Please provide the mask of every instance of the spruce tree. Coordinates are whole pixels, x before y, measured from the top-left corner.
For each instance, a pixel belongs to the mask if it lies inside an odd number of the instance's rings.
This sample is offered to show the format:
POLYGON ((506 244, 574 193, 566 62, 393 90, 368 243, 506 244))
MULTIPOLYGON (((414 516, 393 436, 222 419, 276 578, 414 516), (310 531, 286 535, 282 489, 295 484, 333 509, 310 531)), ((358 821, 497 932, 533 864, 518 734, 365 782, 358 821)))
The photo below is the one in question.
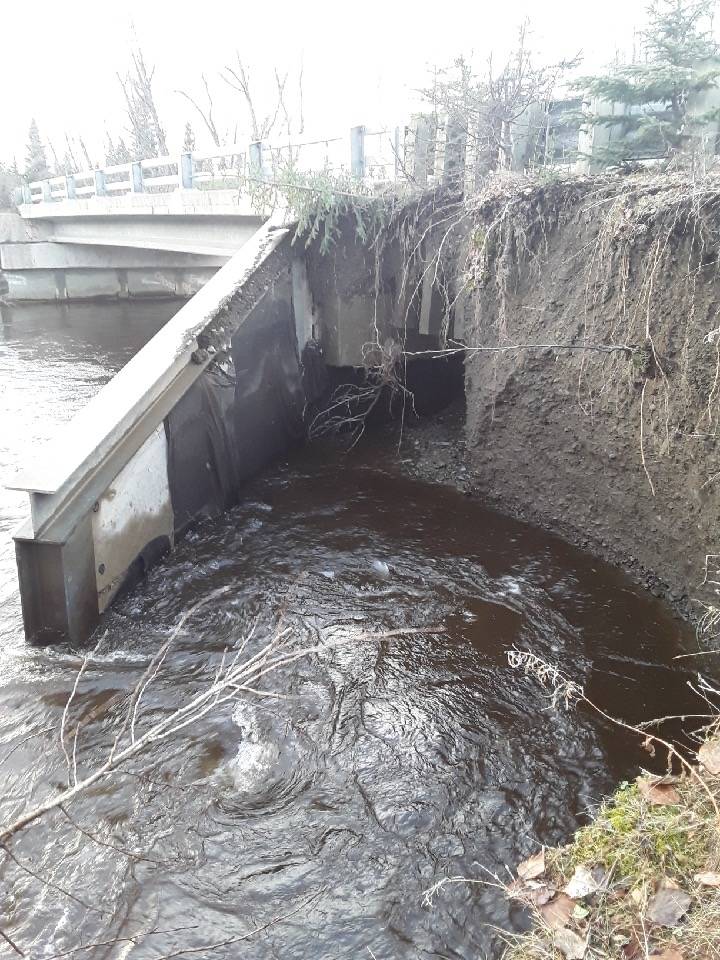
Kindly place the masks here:
POLYGON ((132 159, 131 153, 126 144, 123 137, 120 137, 117 142, 113 142, 112 138, 108 133, 107 138, 107 145, 105 155, 105 161, 107 166, 121 165, 130 163, 132 159))
POLYGON ((183 145, 183 152, 193 152, 195 149, 195 135, 191 123, 186 121, 183 145))
POLYGON ((692 111, 692 98, 718 85, 720 66, 717 61, 718 47, 712 35, 712 17, 717 0, 652 0, 647 9, 647 25, 641 36, 644 60, 627 65, 617 65, 604 75, 580 78, 576 85, 593 97, 629 108, 623 113, 602 112, 590 119, 590 123, 619 127, 620 139, 606 149, 608 161, 630 153, 637 156, 660 153, 670 155, 682 149, 718 116, 718 109, 700 113, 692 111))
POLYGON ((49 178, 51 175, 48 165, 45 148, 40 136, 36 121, 33 118, 29 130, 29 137, 26 156, 25 178, 27 182, 32 182, 49 178))

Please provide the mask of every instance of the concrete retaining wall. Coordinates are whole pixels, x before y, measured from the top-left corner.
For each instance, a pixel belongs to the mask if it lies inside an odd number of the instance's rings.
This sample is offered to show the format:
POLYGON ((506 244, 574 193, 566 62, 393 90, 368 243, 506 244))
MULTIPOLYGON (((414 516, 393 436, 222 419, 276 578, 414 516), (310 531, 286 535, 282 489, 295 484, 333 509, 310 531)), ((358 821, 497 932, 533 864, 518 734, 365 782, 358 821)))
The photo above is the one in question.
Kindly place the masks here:
MULTIPOLYGON (((263 231, 205 286, 62 431, 13 486, 31 494, 31 520, 15 536, 25 629, 29 639, 44 642, 61 638, 86 639, 115 595, 140 577, 193 523, 226 509, 237 499, 242 482, 302 437, 304 403, 297 331, 309 328, 307 320, 297 315, 293 289, 293 258, 288 230, 263 231)), ((306 283, 299 288, 297 312, 307 308, 306 283)))

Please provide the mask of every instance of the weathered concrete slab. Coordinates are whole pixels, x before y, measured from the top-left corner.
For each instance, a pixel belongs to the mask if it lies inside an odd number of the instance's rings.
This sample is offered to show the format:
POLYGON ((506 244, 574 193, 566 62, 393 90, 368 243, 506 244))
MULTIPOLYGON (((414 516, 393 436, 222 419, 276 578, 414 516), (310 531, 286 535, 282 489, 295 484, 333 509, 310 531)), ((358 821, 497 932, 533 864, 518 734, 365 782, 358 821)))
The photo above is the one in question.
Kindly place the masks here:
POLYGON ((144 217, 97 217, 56 219, 52 223, 52 231, 48 238, 53 242, 108 247, 125 247, 199 255, 227 259, 240 249, 255 233, 263 221, 258 217, 183 218, 149 214, 144 217))
POLYGON ((167 193, 145 193, 103 197, 93 196, 86 199, 57 200, 30 204, 22 204, 18 209, 22 220, 33 220, 117 217, 177 216, 182 217, 258 217, 249 197, 236 189, 218 190, 195 190, 185 191, 177 190, 167 193))
POLYGON ((0 269, 8 271, 18 271, 48 269, 54 270, 89 269, 179 269, 197 267, 220 267, 226 263, 231 254, 227 252, 220 256, 206 256, 190 253, 109 246, 97 246, 83 244, 41 241, 37 242, 9 243, 0 246, 0 269))
POLYGON ((31 226, 23 220, 19 214, 12 212, 0 212, 0 244, 13 243, 21 243, 30 239, 31 235, 31 226))
POLYGON ((104 612, 126 579, 127 571, 146 550, 150 544, 154 545, 153 554, 159 555, 171 548, 174 538, 174 526, 168 474, 167 440, 164 427, 160 425, 150 436, 128 464, 124 467, 99 499, 92 515, 92 532, 99 613, 104 612))

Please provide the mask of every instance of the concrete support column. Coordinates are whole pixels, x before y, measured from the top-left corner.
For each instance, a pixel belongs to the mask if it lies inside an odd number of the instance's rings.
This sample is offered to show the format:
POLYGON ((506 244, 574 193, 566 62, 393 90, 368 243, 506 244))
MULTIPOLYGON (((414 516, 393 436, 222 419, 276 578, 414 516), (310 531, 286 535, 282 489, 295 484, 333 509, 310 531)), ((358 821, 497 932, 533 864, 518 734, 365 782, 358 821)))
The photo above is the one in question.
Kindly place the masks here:
POLYGON ((26 637, 33 642, 50 642, 67 639, 79 642, 86 640, 99 621, 94 551, 91 519, 85 516, 64 542, 43 542, 34 540, 31 533, 16 535, 16 555, 26 637))
POLYGON ((435 149, 435 123, 429 116, 421 115, 414 118, 414 140, 412 162, 413 176, 418 185, 427 185, 429 175, 433 172, 435 149))
POLYGON ((249 152, 250 172, 251 176, 256 178, 265 179, 266 175, 265 162, 265 153, 263 141, 257 141, 249 144, 249 152))
POLYGON ((362 179, 365 175, 365 135, 366 127, 361 125, 351 128, 350 135, 350 167, 352 175, 362 179))
POLYGON ((132 193, 140 193, 144 192, 143 173, 141 161, 136 161, 131 164, 130 175, 130 185, 132 193))
POLYGON ((312 295, 308 278, 305 258, 301 256, 294 256, 292 262, 292 302, 298 351, 300 356, 308 341, 313 337, 313 328, 314 324, 312 295))
POLYGON ((457 117, 449 117, 446 126, 446 137, 443 176, 443 184, 454 190, 460 190, 463 183, 465 167, 466 141, 466 131, 464 126, 457 117))
POLYGON ((94 171, 94 176, 95 194, 98 196, 105 196, 107 192, 106 189, 106 185, 105 174, 103 170, 99 169, 94 171))
POLYGON ((181 189, 193 189, 193 162, 192 153, 188 152, 184 152, 180 156, 178 163, 179 182, 181 189))

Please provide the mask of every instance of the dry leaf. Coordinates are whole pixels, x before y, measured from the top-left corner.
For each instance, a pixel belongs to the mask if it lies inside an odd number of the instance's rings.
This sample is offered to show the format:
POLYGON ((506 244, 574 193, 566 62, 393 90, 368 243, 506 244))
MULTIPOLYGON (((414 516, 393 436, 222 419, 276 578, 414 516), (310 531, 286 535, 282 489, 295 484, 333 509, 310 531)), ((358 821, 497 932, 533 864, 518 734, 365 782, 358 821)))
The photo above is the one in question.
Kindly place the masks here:
POLYGON ((543 883, 531 882, 526 886, 526 899, 537 906, 540 907, 547 903, 551 900, 555 893, 555 889, 550 887, 543 883))
POLYGON ((698 752, 698 758, 707 771, 714 775, 720 774, 720 739, 716 738, 705 742, 700 748, 698 752))
POLYGON ((582 960, 585 956, 588 943, 571 930, 564 928, 556 933, 554 937, 554 945, 564 956, 568 960, 582 960))
POLYGON ((708 887, 720 887, 720 873, 709 871, 697 874, 694 876, 694 880, 701 885, 708 887))
POLYGON ((622 948, 622 955, 625 960, 637 960, 642 954, 642 948, 637 938, 633 935, 630 941, 624 944, 622 948))
POLYGON ((528 880, 535 879, 545 873, 545 852, 543 848, 537 853, 519 864, 517 868, 517 872, 519 877, 524 880, 528 880))
POLYGON ((678 925, 681 919, 687 911, 692 901, 691 895, 679 889, 665 887, 659 890, 649 901, 647 912, 647 918, 650 922, 662 926, 673 927, 678 925))
POLYGON ((597 892, 601 885, 591 871, 583 865, 580 865, 575 868, 574 874, 564 889, 565 894, 575 899, 581 899, 597 892))
POLYGON ((684 954, 679 950, 673 947, 669 947, 658 953, 654 953, 650 955, 650 960, 684 960, 684 954))
POLYGON ((680 803, 681 799, 680 795, 675 787, 670 783, 664 782, 660 779, 648 777, 642 777, 637 780, 638 789, 641 795, 652 805, 671 805, 680 803))
POLYGON ((564 928, 573 915, 574 909, 576 905, 574 900, 562 893, 548 902, 540 908, 540 912, 546 925, 552 929, 558 931, 564 928))
POLYGON ((541 906, 547 903, 555 894, 555 889, 542 882, 516 880, 507 886, 507 896, 512 899, 517 899, 529 904, 537 906, 541 906))

